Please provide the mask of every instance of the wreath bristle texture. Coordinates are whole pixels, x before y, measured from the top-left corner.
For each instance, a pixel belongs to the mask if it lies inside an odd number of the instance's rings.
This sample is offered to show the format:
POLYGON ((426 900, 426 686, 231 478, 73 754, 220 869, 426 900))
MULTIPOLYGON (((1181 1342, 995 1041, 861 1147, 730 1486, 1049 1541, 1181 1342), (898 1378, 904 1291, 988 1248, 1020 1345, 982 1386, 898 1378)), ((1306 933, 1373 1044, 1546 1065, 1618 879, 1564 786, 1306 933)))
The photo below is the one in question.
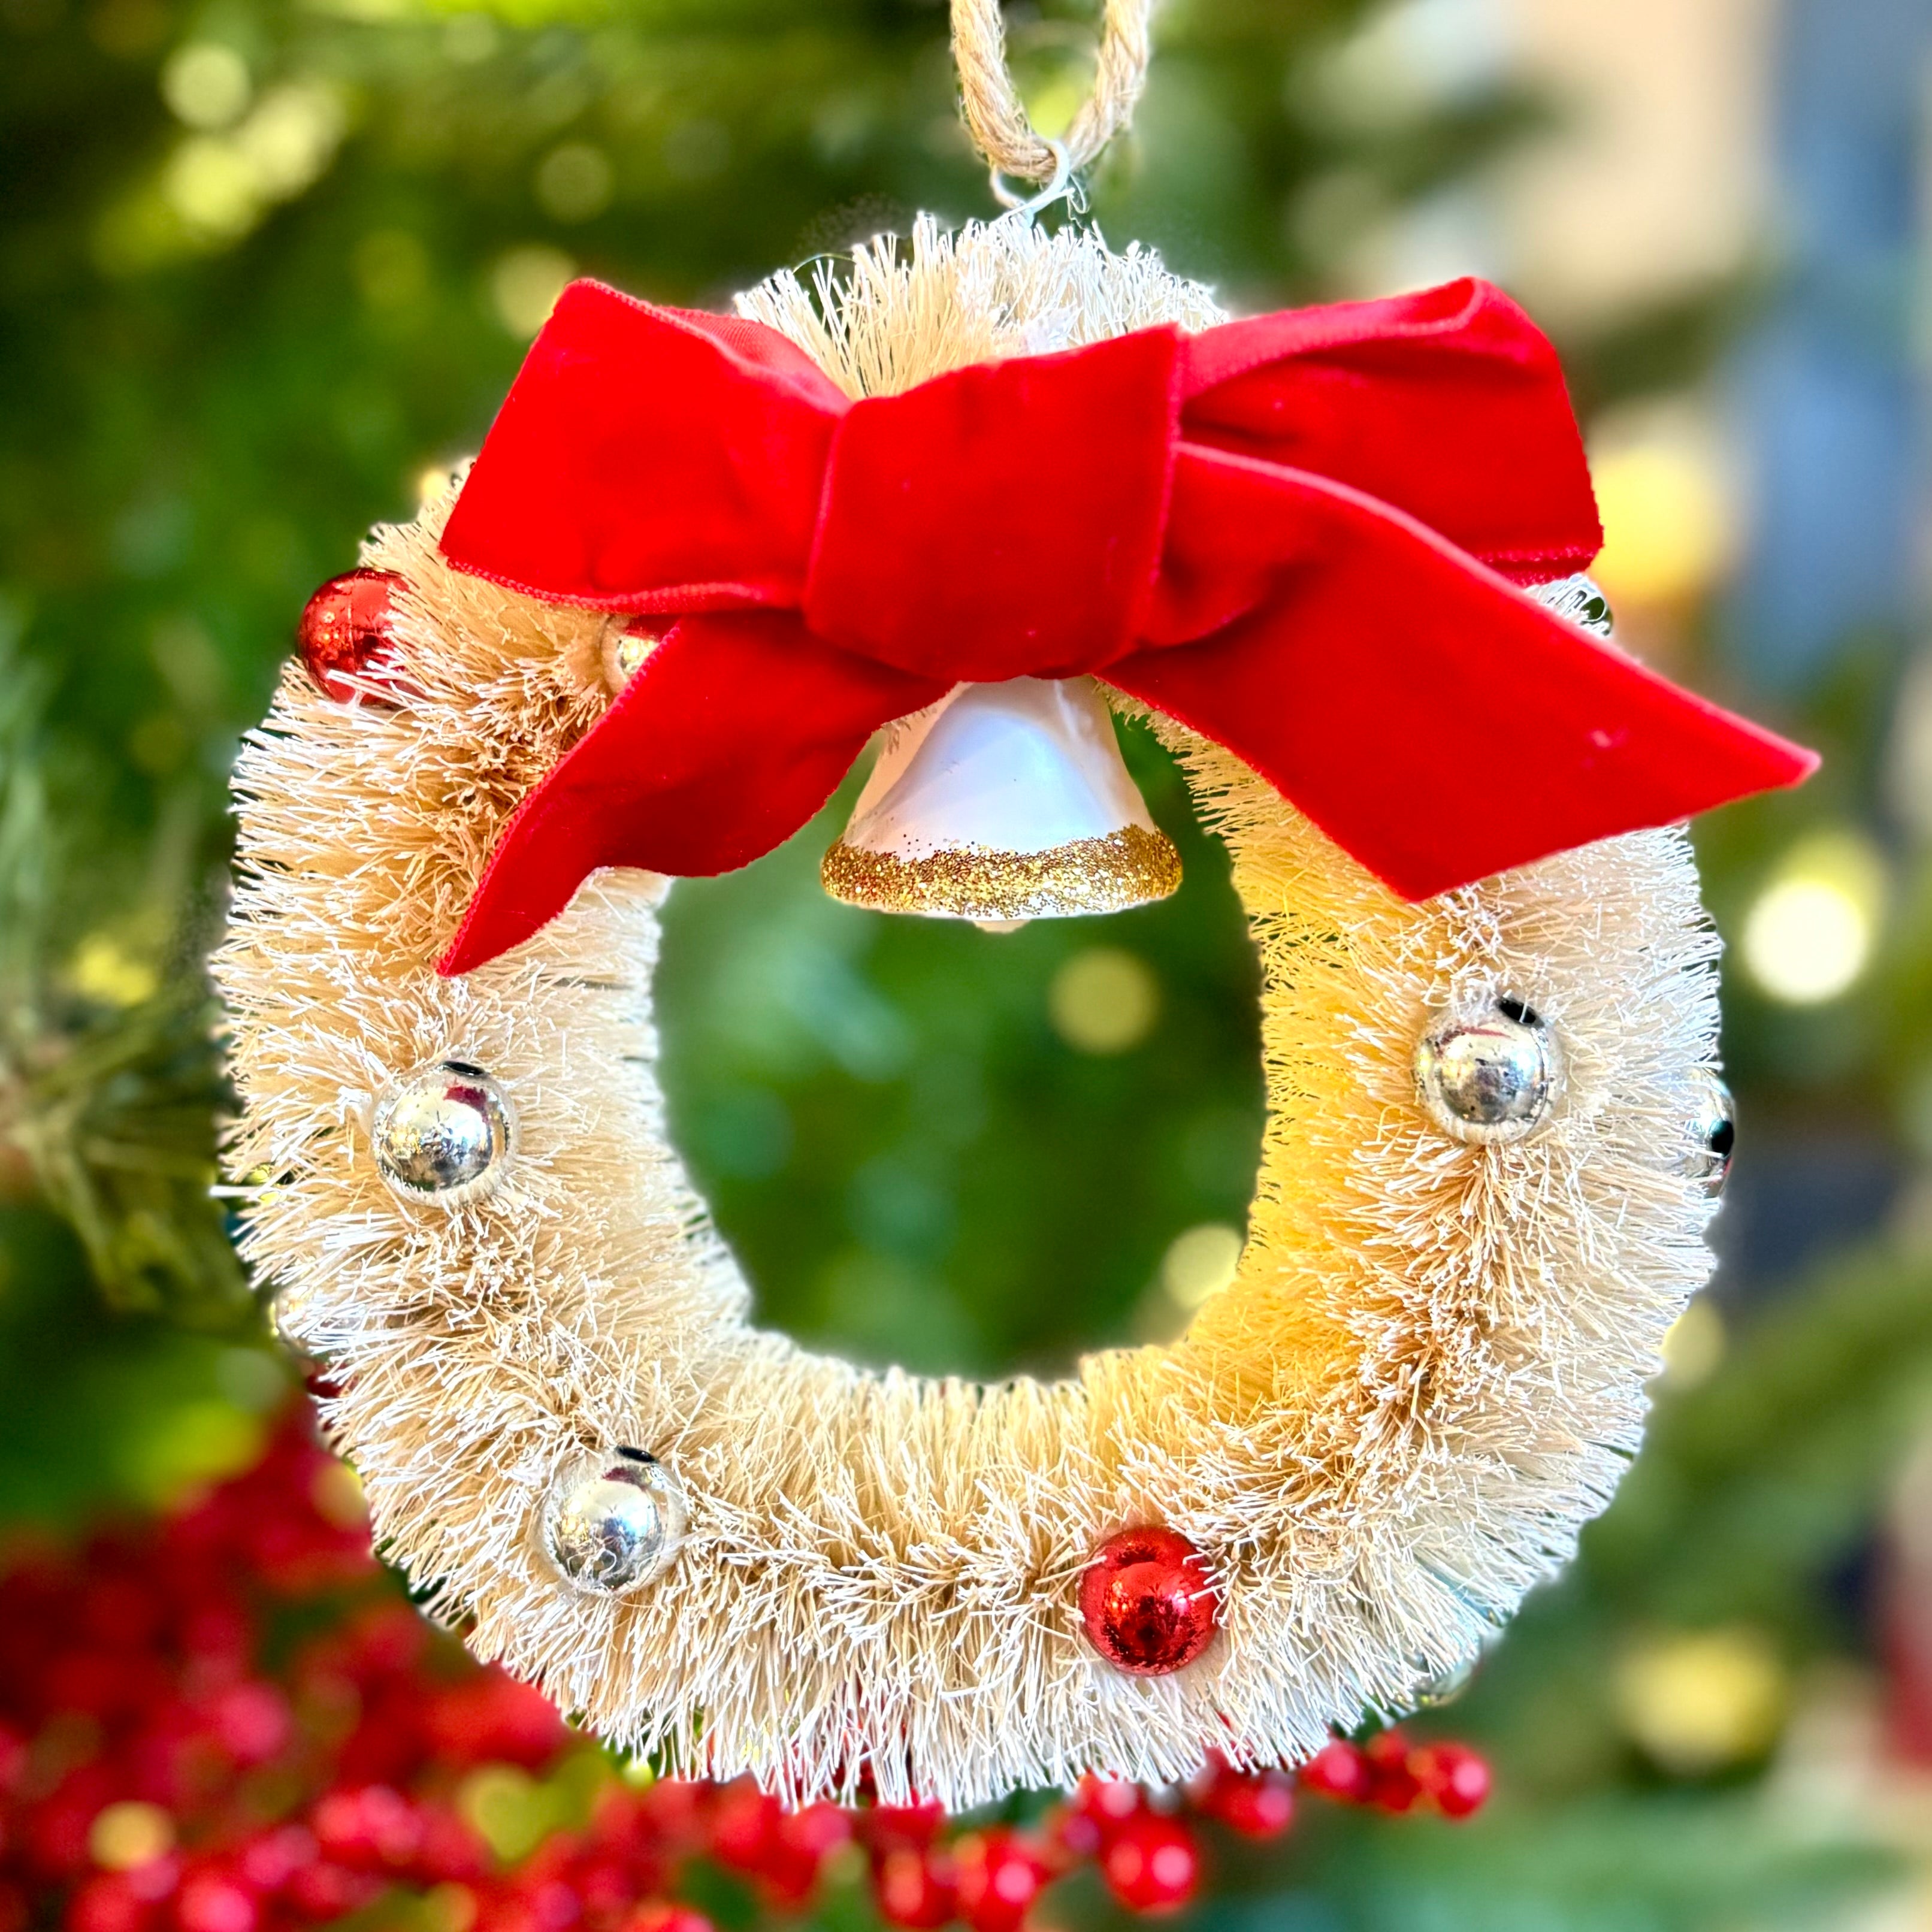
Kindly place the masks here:
MULTIPOLYGON (((602 868, 534 937, 459 977, 436 966, 511 815, 613 702, 613 614, 528 596, 450 566, 440 544, 461 478, 410 524, 373 532, 362 562, 394 580, 392 658, 345 704, 293 664, 238 764, 239 870, 230 934, 216 963, 241 1108, 226 1158, 244 1190, 244 1247, 287 1339, 328 1365, 327 1429, 361 1475, 380 1549, 467 1638, 614 1744, 693 1775, 752 1774, 786 1799, 938 1800, 955 1809, 1091 1772, 1156 1783, 1191 1774, 1211 1747, 1238 1764, 1299 1761, 1366 1714, 1400 1712, 1464 1663, 1570 1549, 1636 1449, 1664 1333, 1706 1277, 1712 1195, 1696 1134, 1717 1053, 1716 946, 1681 828, 1626 832, 1409 904, 1348 855, 1232 752, 1144 706, 1222 839, 1260 959, 1268 1126, 1240 1268, 1174 1344, 1090 1354, 1065 1380, 974 1383, 863 1370, 752 1325, 751 1294, 668 1141, 650 1002, 664 878, 602 868), (1213 1590, 1212 1640, 1179 1670, 1119 1669, 1082 1622, 1082 1582, 1110 1538, 1154 1530, 1185 1539, 1213 1590), (508 1155, 484 1185, 412 1199, 374 1157, 383 1096, 420 1067, 467 1069, 508 1155), (598 1589, 557 1565, 557 1485, 620 1450, 634 1454, 656 1545, 623 1588, 598 1589), (1468 1060, 1470 1034, 1501 1041, 1496 1058, 1468 1060)), ((954 368, 1222 320, 1207 291, 1086 236, 1009 221, 874 246, 812 290, 781 275, 740 301, 854 395, 898 392, 954 368)))

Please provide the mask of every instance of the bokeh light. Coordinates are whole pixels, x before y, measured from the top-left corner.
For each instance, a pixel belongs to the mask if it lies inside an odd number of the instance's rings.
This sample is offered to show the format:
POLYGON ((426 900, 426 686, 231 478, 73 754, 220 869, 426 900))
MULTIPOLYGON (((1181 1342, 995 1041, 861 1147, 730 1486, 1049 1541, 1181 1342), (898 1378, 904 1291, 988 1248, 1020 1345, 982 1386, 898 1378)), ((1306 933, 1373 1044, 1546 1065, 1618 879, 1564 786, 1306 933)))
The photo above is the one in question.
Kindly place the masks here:
POLYGON ((1886 868, 1875 846, 1862 834, 1846 832, 1816 834, 1791 848, 1746 915, 1741 940, 1744 963, 1762 990, 1778 1000, 1795 1006, 1822 1004, 1844 994, 1858 980, 1870 959, 1883 911, 1886 868))
POLYGON ((1679 1776, 1702 1776, 1760 1755, 1775 1742, 1788 1698, 1786 1674, 1775 1646, 1764 1634, 1744 1625, 1702 1631, 1660 1633, 1634 1647, 1622 1660, 1615 1683, 1618 1713, 1627 1734, 1662 1768, 1679 1776))
POLYGON ((158 987, 158 976, 152 964, 134 955, 119 940, 105 932, 88 935, 76 950, 68 976, 74 990, 85 998, 110 1006, 133 1007, 153 997, 158 987))
POLYGON ((1672 1390, 1685 1390, 1706 1382, 1721 1364, 1729 1339, 1723 1316, 1708 1296, 1701 1295, 1693 1300, 1667 1331, 1661 1346, 1665 1384, 1672 1390))
POLYGON ((94 1864, 106 1870, 120 1871, 138 1868, 165 1856, 172 1849, 176 1837, 170 1815, 158 1805, 134 1798, 110 1803, 95 1816, 88 1832, 88 1850, 94 1864))
POLYGON ((1728 568, 1737 544, 1737 515, 1720 446, 1708 428, 1693 416, 1668 410, 1646 410, 1638 417, 1599 429, 1592 451, 1593 478, 1605 534, 1604 546, 1592 569, 1614 605, 1631 610, 1684 604, 1710 590, 1728 568))
POLYGON ((185 124, 200 130, 218 129, 230 124, 245 110, 253 92, 247 63, 236 50, 217 42, 195 42, 181 47, 164 64, 160 78, 160 92, 169 109, 185 124))
POLYGON ((1172 1242, 1163 1258, 1161 1269, 1161 1286, 1168 1299, 1181 1310, 1191 1312, 1233 1283, 1244 1245, 1243 1234, 1232 1226, 1208 1222, 1188 1229, 1172 1242))
POLYGON ((495 310, 503 326, 511 334, 522 338, 533 337, 547 320, 557 298, 576 271, 571 258, 556 248, 534 244, 509 250, 498 259, 490 273, 490 290, 495 310))
POLYGON ((1160 1010, 1159 985, 1151 969, 1138 956, 1118 947, 1094 946, 1073 955, 1057 972, 1048 991, 1049 1016, 1054 1030, 1065 1042, 1080 1052, 1101 1055, 1122 1053, 1139 1044, 1150 1032, 1160 1010))
POLYGON ((546 212, 560 221, 577 222, 587 220, 602 212, 610 201, 614 181, 612 164, 601 147, 577 140, 564 143, 553 149, 538 166, 533 184, 537 199, 546 212))

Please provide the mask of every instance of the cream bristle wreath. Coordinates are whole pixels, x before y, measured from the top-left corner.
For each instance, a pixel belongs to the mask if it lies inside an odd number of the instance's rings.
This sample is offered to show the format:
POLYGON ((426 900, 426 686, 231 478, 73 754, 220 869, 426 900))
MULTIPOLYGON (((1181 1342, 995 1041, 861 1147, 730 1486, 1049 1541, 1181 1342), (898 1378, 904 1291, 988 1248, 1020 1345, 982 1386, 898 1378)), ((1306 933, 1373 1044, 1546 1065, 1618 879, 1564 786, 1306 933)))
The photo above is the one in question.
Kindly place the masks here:
MULTIPOLYGON (((975 1384, 865 1371, 751 1325, 752 1295, 667 1140, 650 1002, 664 879, 606 869, 532 939, 460 979, 434 970, 510 812, 607 706, 610 620, 452 571, 438 550, 448 494, 409 525, 375 531, 363 561, 400 576, 394 672, 374 703, 340 703, 292 666, 237 768, 240 880, 218 972, 242 1108, 227 1160, 248 1192, 244 1244, 286 1336, 329 1364, 328 1431, 362 1476, 380 1549, 467 1638, 615 1744, 697 1775, 750 1774, 792 1802, 855 1794, 964 1806, 1085 1773, 1172 1781, 1217 1748, 1237 1762, 1297 1762, 1367 1714, 1399 1712, 1463 1663, 1566 1555, 1636 1450, 1664 1334, 1707 1275, 1710 1193, 1687 1152, 1716 1050, 1715 952, 1681 830, 1631 832, 1412 905, 1376 882, 1234 757, 1156 714, 1204 818, 1226 840, 1259 958, 1268 1124, 1240 1270, 1174 1344, 1090 1354, 1066 1381, 975 1384), (1113 1669, 1083 1635, 1078 1585, 1096 1550, 1123 1528, 1156 1522, 1187 1538, 1214 1580, 1220 1629, 1198 1660, 1160 1677, 1113 1669), (448 1203, 399 1198, 371 1154, 375 1097, 404 1070, 441 1059, 484 1068, 514 1108, 514 1153, 494 1187, 448 1203), (650 1450, 682 1500, 683 1541, 644 1588, 604 1598, 570 1588, 545 1551, 541 1522, 558 1472, 614 1444, 650 1450), (1456 1138, 1418 1097, 1418 1042, 1444 1019, 1502 1002, 1546 1026, 1562 1066, 1540 1130, 1507 1144, 1456 1138)), ((854 393, 892 391, 958 364, 1091 341, 1166 320, 1196 331, 1220 319, 1210 296, 1141 255, 1010 221, 872 248, 815 302, 788 274, 740 299, 854 393)))

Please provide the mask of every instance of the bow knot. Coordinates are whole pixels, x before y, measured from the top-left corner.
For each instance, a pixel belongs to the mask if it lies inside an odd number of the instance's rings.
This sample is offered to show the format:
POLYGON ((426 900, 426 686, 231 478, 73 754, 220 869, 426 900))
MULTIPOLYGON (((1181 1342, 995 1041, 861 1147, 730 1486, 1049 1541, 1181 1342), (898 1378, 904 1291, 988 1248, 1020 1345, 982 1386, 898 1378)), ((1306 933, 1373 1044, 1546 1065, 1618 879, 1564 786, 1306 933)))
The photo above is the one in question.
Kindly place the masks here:
POLYGON ((1160 561, 1174 456, 1178 332, 1161 328, 1066 352, 958 369, 902 394, 854 404, 835 432, 803 604, 805 622, 817 636, 908 671, 955 680, 996 681, 1019 675, 1067 676, 1100 669, 1130 652, 1160 561))
POLYGON ((1519 309, 1486 284, 1466 281, 1416 296, 1266 316, 1190 335, 1161 326, 1061 352, 958 368, 897 394, 851 401, 786 338, 750 321, 648 307, 590 282, 569 287, 527 357, 452 513, 442 545, 453 566, 543 599, 675 620, 607 712, 512 815, 440 968, 464 972, 530 936, 599 865, 701 874, 743 865, 795 831, 825 800, 874 730, 968 682, 1092 673, 1228 747, 1398 892, 1418 899, 1577 844, 1672 819, 1809 772, 1812 755, 1672 686, 1523 596, 1516 586, 1580 569, 1601 542, 1587 471, 1553 350, 1519 309))

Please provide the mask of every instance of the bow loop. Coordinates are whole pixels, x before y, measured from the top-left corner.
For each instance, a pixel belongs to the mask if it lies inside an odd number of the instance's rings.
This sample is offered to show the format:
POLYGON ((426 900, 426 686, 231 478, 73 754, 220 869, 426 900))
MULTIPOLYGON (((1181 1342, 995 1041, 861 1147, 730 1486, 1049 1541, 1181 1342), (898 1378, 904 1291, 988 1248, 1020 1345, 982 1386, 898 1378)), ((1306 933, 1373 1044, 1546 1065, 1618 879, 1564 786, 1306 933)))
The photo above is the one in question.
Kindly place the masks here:
POLYGON ((752 322, 652 308, 593 282, 570 284, 536 341, 486 440, 447 524, 442 548, 458 568, 550 601, 621 610, 667 610, 798 604, 828 449, 848 399, 784 338, 752 322))
POLYGON ((900 394, 858 402, 834 437, 803 606, 808 626, 826 640, 920 674, 980 682, 1098 670, 1132 648, 1138 622, 1160 560, 1174 451, 1178 332, 1159 328, 1065 352, 955 370, 900 394))
POLYGON ((1519 307, 1490 284, 1468 279, 1408 296, 1276 314, 1234 322, 1186 339, 1182 358, 1182 432, 1189 442, 1326 476, 1401 509, 1516 581, 1532 581, 1583 568, 1600 548, 1603 538, 1582 443, 1554 348, 1519 307))

